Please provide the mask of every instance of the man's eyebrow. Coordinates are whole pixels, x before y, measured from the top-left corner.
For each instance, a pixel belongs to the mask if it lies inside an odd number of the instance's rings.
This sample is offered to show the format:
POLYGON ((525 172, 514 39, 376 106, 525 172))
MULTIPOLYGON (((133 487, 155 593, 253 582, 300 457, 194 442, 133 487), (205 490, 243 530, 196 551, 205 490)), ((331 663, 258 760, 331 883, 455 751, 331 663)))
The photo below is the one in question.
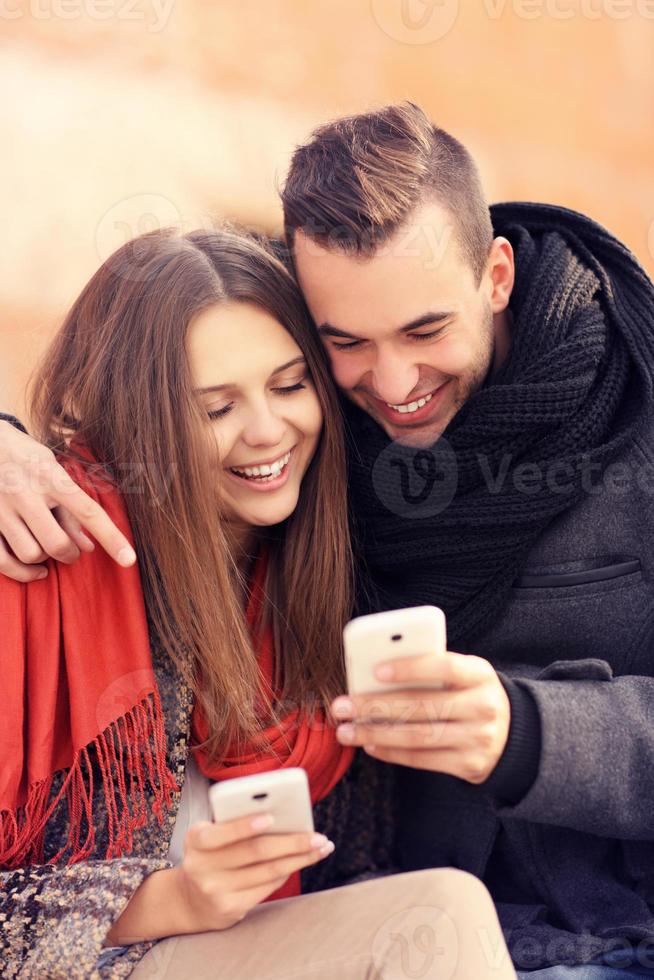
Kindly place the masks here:
MULTIPOLYGON (((407 324, 399 328, 397 332, 406 333, 426 325, 443 322, 454 315, 451 311, 447 311, 433 312, 431 311, 424 314, 407 324)), ((361 340, 362 338, 325 322, 317 328, 319 333, 324 336, 329 336, 352 340, 361 340)))
POLYGON ((440 323, 454 316, 453 311, 441 311, 439 312, 429 312, 419 317, 400 328, 400 332, 405 333, 427 325, 440 323))
MULTIPOLYGON (((194 394, 201 395, 219 392, 228 389, 232 389, 238 386, 234 382, 225 384, 209 386, 202 388, 194 389, 194 394)), ((272 378, 284 371, 294 366, 307 363, 305 357, 301 355, 274 369, 268 377, 272 378)))

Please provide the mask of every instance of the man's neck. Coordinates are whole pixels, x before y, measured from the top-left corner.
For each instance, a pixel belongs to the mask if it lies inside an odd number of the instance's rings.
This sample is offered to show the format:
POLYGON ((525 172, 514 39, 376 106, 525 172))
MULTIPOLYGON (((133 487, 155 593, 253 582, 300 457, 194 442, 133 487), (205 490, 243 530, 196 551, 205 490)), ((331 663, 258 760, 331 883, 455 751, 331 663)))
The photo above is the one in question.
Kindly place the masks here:
POLYGON ((495 341, 494 348, 494 355, 489 377, 493 378, 505 360, 509 352, 511 346, 514 323, 512 311, 508 307, 503 312, 495 315, 493 324, 495 341))

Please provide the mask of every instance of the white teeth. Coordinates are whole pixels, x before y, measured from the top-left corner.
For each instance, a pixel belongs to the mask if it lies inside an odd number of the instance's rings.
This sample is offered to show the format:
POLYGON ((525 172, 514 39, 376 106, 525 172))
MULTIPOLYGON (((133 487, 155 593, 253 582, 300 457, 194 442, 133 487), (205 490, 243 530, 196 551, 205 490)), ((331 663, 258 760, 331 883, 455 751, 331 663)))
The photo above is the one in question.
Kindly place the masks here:
POLYGON ((291 451, 279 459, 269 464, 263 464, 260 466, 240 468, 230 467, 235 474, 249 478, 258 478, 260 482, 269 482, 279 476, 288 463, 291 457, 291 451))
POLYGON ((402 414, 410 413, 414 413, 430 401, 434 393, 432 393, 416 401, 402 405, 393 405, 387 403, 389 407, 402 414))

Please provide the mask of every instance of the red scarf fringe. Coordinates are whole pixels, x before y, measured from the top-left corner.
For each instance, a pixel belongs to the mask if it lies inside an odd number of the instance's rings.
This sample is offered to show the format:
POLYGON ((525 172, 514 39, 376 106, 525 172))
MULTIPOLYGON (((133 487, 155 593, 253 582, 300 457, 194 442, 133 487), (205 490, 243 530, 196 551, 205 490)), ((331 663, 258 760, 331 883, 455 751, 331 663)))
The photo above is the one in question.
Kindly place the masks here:
MULTIPOLYGON (((166 765, 166 734, 159 694, 156 689, 96 737, 91 744, 95 749, 101 775, 107 821, 108 844, 105 857, 110 859, 132 851, 133 831, 147 825, 148 796, 151 797, 151 809, 161 826, 165 810, 171 806, 171 793, 181 789, 166 765), (126 773, 129 777, 129 788, 126 783, 126 773)), ((36 863, 54 864, 63 862, 66 851, 71 851, 66 863, 70 865, 89 858, 94 851, 96 829, 93 820, 94 773, 87 745, 76 753, 56 797, 48 804, 56 774, 30 786, 25 804, 13 811, 0 811, 0 851, 3 867, 10 869, 36 863), (58 853, 45 863, 43 859, 46 826, 56 809, 68 808, 66 818, 69 827, 68 838, 58 853), (80 842, 84 820, 86 824, 86 839, 80 842)))

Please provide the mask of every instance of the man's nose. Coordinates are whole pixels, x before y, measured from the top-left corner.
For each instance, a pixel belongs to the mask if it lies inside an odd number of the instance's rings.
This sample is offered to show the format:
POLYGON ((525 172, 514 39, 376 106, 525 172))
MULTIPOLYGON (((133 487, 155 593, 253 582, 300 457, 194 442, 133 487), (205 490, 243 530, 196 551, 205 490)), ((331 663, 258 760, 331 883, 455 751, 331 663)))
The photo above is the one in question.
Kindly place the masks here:
POLYGON ((379 354, 372 372, 372 381, 374 392, 378 398, 392 405, 404 404, 415 389, 419 380, 419 368, 411 360, 403 358, 401 354, 386 352, 379 354))

